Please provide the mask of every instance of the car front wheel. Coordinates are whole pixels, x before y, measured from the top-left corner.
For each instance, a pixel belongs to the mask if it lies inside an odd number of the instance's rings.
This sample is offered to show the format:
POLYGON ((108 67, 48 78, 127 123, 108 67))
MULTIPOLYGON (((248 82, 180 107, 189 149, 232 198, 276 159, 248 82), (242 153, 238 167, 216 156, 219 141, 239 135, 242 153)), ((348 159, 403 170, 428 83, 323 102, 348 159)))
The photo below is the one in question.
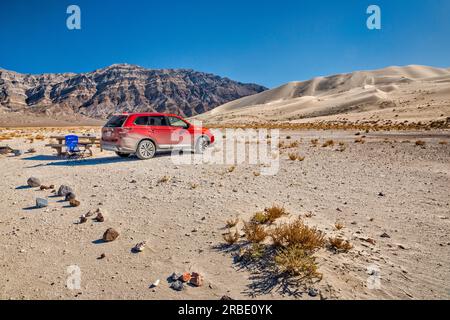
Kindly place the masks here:
POLYGON ((204 152, 209 145, 209 139, 203 136, 197 140, 195 147, 195 152, 200 154, 204 153, 204 152))
POLYGON ((139 159, 144 160, 148 159, 153 158, 156 152, 156 147, 154 143, 152 141, 148 140, 143 140, 138 144, 137 148, 136 155, 139 159))

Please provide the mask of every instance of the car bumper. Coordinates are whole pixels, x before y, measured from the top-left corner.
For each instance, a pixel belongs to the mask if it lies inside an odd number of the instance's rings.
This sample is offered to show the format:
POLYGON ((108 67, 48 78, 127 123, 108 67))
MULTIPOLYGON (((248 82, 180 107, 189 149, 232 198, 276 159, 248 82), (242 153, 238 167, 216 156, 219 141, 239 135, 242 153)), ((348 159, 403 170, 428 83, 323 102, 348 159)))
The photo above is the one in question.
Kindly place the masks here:
POLYGON ((104 142, 102 140, 101 144, 101 148, 104 150, 116 152, 132 153, 135 152, 135 151, 128 148, 124 148, 116 144, 104 142))

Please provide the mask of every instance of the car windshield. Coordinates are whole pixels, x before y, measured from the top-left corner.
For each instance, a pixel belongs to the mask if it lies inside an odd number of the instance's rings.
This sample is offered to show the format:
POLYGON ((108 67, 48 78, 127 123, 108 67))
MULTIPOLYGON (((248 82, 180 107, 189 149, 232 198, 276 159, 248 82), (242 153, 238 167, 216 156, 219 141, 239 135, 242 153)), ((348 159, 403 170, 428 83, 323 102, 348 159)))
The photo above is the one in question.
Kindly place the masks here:
POLYGON ((121 127, 124 123, 128 116, 124 115, 116 115, 118 116, 114 116, 106 123, 105 127, 113 128, 116 127, 121 127))

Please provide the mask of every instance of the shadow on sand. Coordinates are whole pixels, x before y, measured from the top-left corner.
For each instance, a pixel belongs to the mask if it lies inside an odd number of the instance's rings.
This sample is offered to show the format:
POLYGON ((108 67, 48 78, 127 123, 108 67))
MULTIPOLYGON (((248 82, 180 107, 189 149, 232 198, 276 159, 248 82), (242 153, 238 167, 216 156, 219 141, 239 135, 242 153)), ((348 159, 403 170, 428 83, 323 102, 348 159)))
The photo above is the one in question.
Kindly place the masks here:
POLYGON ((250 282, 247 286, 247 288, 243 293, 251 297, 261 296, 275 292, 283 296, 289 296, 297 298, 302 297, 302 295, 308 295, 308 289, 313 283, 312 281, 298 277, 293 277, 278 271, 273 258, 276 252, 273 247, 267 247, 263 258, 257 258, 247 257, 241 254, 242 250, 251 248, 251 243, 235 244, 230 245, 226 244, 220 244, 212 247, 217 251, 232 254, 234 266, 239 270, 245 269, 252 273, 249 278, 250 282))

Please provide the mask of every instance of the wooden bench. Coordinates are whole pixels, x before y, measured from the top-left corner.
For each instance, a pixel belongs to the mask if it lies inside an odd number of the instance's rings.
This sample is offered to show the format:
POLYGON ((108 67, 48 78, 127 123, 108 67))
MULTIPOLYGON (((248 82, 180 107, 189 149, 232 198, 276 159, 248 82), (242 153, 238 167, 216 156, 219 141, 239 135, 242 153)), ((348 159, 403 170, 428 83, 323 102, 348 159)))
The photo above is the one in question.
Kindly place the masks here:
MULTIPOLYGON (((93 153, 91 149, 94 145, 101 147, 100 143, 100 139, 94 136, 79 136, 79 139, 78 146, 84 148, 84 152, 88 151, 90 156, 93 156, 93 153)), ((58 155, 59 156, 67 154, 67 151, 62 150, 66 148, 65 141, 65 136, 52 136, 49 138, 57 140, 57 143, 53 143, 47 144, 44 146, 49 147, 55 149, 58 155)))

